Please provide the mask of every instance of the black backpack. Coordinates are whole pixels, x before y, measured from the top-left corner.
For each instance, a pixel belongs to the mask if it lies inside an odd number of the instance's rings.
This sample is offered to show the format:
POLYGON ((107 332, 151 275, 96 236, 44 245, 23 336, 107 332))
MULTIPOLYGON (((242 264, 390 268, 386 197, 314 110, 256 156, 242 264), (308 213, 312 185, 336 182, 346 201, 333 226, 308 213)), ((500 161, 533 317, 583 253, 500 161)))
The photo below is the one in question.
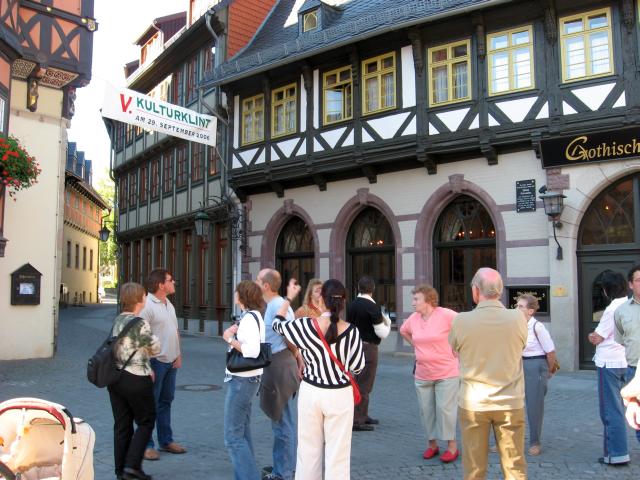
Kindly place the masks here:
POLYGON ((143 320, 139 317, 136 317, 129 322, 117 336, 114 336, 110 333, 108 337, 100 346, 92 357, 88 360, 87 369, 87 377, 90 382, 100 388, 115 384, 119 380, 122 371, 127 366, 137 350, 132 353, 121 369, 116 366, 116 362, 114 349, 118 341, 125 336, 128 332, 138 321, 143 320))

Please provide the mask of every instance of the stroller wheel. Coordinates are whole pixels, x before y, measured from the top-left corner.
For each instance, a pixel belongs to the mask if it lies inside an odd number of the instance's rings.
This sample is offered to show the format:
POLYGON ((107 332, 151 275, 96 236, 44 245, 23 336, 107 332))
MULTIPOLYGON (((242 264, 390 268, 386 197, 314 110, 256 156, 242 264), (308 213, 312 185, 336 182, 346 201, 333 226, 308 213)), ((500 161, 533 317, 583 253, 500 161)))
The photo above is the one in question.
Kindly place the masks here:
POLYGON ((0 479, 9 480, 15 480, 16 478, 15 474, 12 471, 7 465, 0 461, 0 479))

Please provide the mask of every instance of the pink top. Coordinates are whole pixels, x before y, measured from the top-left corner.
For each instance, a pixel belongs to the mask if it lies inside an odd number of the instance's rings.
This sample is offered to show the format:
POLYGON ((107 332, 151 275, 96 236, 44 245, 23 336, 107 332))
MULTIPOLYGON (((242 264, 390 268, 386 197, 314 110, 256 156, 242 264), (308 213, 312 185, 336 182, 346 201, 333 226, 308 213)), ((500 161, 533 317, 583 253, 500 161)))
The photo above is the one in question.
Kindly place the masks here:
POLYGON ((431 381, 455 377, 459 376, 459 363, 448 341, 448 337, 454 317, 458 314, 455 311, 441 307, 437 307, 427 320, 423 319, 420 313, 413 313, 409 318, 405 320, 400 329, 400 333, 411 337, 415 350, 416 362, 415 379, 431 381))

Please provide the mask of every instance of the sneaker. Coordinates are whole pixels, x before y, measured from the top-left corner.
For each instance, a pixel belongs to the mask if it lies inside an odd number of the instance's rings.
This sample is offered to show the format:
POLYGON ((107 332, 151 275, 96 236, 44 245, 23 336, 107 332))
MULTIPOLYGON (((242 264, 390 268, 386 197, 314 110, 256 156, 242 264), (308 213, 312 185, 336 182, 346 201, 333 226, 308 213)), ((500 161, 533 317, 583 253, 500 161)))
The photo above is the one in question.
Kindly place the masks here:
POLYGON ((359 424, 354 423, 352 429, 354 431, 374 431, 374 426, 365 423, 359 424))
POLYGON ((283 480, 283 478, 276 474, 272 472, 262 476, 262 480, 283 480))
POLYGON ((156 449, 152 448, 147 448, 144 453, 144 459, 147 460, 151 461, 155 461, 159 460, 160 456, 159 453, 156 449))

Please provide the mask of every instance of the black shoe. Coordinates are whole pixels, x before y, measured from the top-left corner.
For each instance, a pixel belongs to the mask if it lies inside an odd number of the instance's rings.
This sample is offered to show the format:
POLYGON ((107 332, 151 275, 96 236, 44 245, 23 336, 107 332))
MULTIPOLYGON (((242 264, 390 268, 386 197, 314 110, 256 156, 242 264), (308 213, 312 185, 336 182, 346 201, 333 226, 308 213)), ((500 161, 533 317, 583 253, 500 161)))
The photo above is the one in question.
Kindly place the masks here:
POLYGON ((355 431, 374 431, 374 429, 373 425, 371 425, 364 423, 366 424, 353 424, 353 426, 352 430, 355 431))
POLYGON ((145 473, 143 470, 139 469, 130 468, 126 467, 124 470, 122 477, 123 480, 152 480, 152 476, 145 473))
POLYGON ((626 466, 630 463, 628 461, 626 462, 611 463, 607 461, 605 461, 604 457, 600 457, 599 459, 598 457, 598 463, 611 466, 618 467, 622 466, 626 466))
POLYGON ((365 419, 365 424, 372 425, 377 425, 379 424, 379 420, 378 419, 370 418, 372 417, 367 417, 366 421, 365 419))

